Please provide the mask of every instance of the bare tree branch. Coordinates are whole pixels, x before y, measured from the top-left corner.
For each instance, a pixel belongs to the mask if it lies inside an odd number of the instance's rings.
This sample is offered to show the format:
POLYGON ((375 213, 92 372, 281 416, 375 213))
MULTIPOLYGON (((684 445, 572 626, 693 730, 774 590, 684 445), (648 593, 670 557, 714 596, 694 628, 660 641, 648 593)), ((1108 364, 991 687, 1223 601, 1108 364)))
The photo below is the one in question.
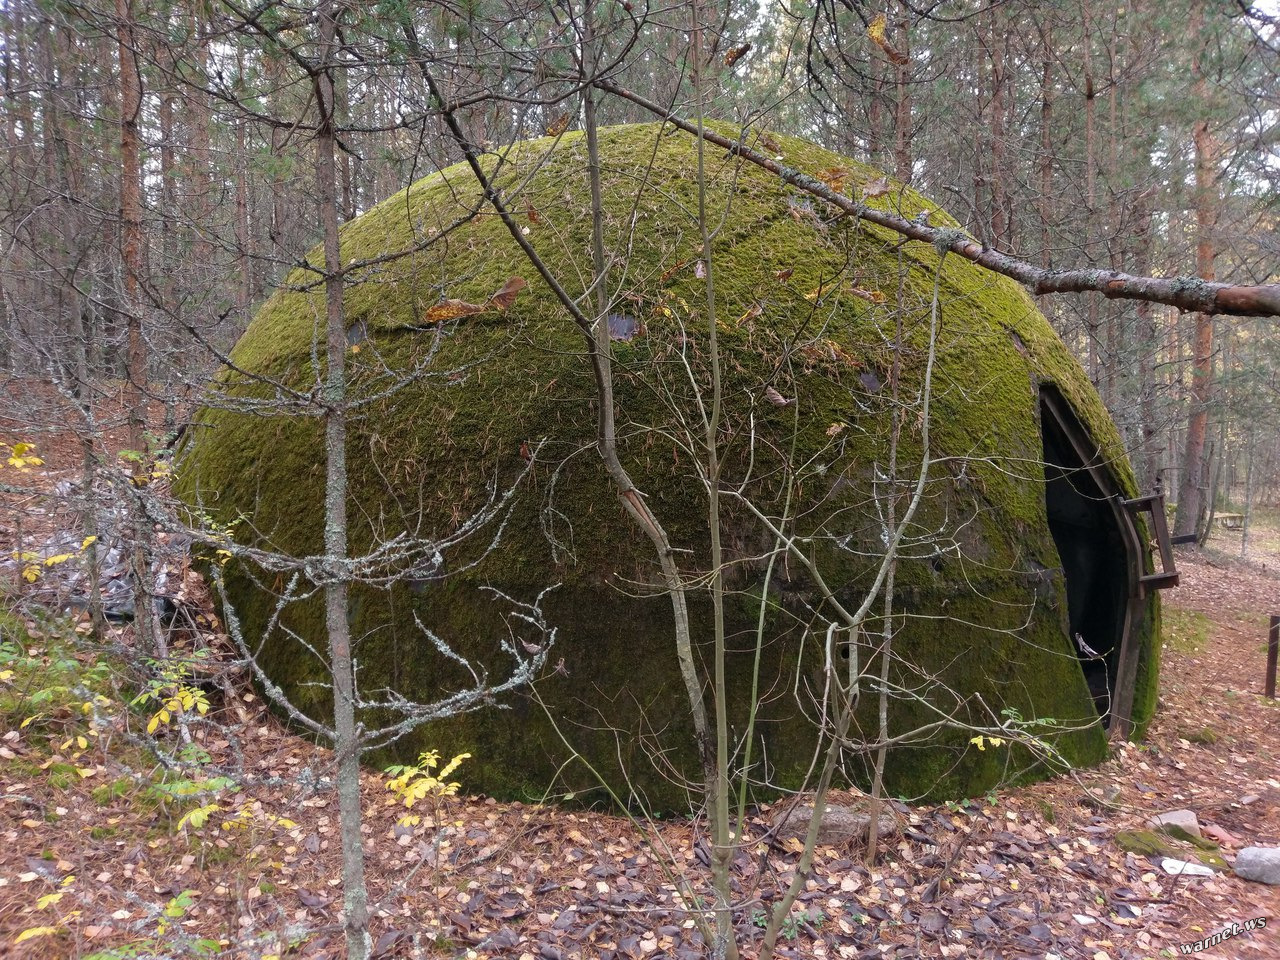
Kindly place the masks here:
POLYGON ((699 127, 654 102, 605 78, 594 80, 597 87, 649 111, 682 130, 718 146, 766 170, 795 187, 850 214, 899 234, 908 239, 928 243, 1026 285, 1033 294, 1097 292, 1108 298, 1162 303, 1185 311, 1220 315, 1280 317, 1280 284, 1242 285, 1204 281, 1195 277, 1156 278, 1136 276, 1109 269, 1057 270, 1039 267, 979 243, 960 230, 937 227, 870 207, 841 193, 816 178, 748 147, 744 142, 699 127))

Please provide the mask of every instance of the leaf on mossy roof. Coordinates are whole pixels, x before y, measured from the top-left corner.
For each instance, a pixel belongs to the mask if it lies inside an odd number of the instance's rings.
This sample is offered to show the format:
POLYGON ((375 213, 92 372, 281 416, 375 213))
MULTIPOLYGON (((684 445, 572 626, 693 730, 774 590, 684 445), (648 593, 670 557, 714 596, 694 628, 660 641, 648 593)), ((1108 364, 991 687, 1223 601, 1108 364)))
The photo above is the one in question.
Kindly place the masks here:
POLYGON ((850 174, 849 169, 844 167, 832 167, 819 171, 816 175, 818 179, 835 192, 843 192, 846 180, 850 174))
POLYGON ((867 183, 863 188, 863 194, 864 198, 875 198, 888 194, 890 189, 887 177, 882 176, 867 183))
POLYGON ((435 324, 484 312, 487 308, 486 305, 469 303, 458 299, 446 299, 429 308, 425 313, 423 319, 426 324, 435 324))
POLYGON ((500 290, 490 297, 488 305, 500 310, 506 310, 511 306, 519 292, 527 286, 526 281, 518 276, 511 276, 500 290))
POLYGON ((474 304, 458 299, 446 299, 430 307, 424 314, 423 321, 428 324, 435 324, 481 313, 491 309, 504 311, 510 307, 521 290, 527 285, 525 280, 518 276, 511 276, 501 288, 482 304, 474 304))

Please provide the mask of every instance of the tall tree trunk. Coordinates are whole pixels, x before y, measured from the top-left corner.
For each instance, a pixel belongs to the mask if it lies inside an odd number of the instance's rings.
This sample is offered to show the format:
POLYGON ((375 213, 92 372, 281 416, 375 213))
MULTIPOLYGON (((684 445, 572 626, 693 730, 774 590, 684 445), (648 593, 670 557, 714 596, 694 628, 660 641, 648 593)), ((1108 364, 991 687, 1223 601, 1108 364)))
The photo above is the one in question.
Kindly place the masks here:
MULTIPOLYGON (((1053 153, 1052 134, 1053 112, 1053 75, 1054 53, 1052 49, 1052 27, 1046 23, 1041 30, 1041 62, 1039 144, 1038 171, 1039 181, 1038 213, 1040 224, 1040 265, 1047 270, 1052 264, 1053 237, 1051 228, 1053 205, 1053 153)), ((1059 316, 1059 311, 1047 311, 1051 299, 1044 295, 1040 299, 1041 308, 1046 311, 1052 321, 1059 316)))
POLYGON ((249 308, 253 295, 253 275, 255 259, 252 247, 252 237, 249 212, 245 126, 246 122, 242 117, 235 120, 236 129, 235 186, 235 231, 237 247, 236 256, 239 267, 239 281, 236 288, 238 310, 242 323, 247 322, 249 308))
MULTIPOLYGON (((884 151, 883 88, 885 67, 881 54, 873 53, 868 62, 867 67, 869 90, 864 95, 866 99, 867 128, 866 147, 868 162, 878 168, 883 167, 884 151)), ((854 81, 850 79, 851 100, 856 98, 857 92, 852 85, 854 81)))
POLYGON ((897 49, 904 61, 896 66, 895 143, 895 175, 902 183, 911 183, 913 176, 911 145, 912 125, 912 106, 909 82, 911 70, 909 23, 910 9, 903 2, 899 12, 897 49))
MULTIPOLYGON (((1135 333, 1136 356, 1132 359, 1138 379, 1139 408, 1138 437, 1140 456, 1136 458, 1139 469, 1142 491, 1154 492, 1159 482, 1159 425, 1156 406, 1157 384, 1156 365, 1160 355, 1160 339, 1156 323, 1157 313, 1154 304, 1142 302, 1136 306, 1137 326, 1135 333)), ((1135 268, 1145 275, 1151 268, 1152 224, 1150 191, 1138 197, 1134 234, 1135 268)))
MULTIPOLYGON (((1213 344, 1214 322, 1211 315, 1198 313, 1195 318, 1190 406, 1180 476, 1175 535, 1196 534, 1205 505, 1206 441, 1209 407, 1213 386, 1213 344)), ((1216 280, 1214 229, 1217 217, 1216 168, 1217 145, 1208 118, 1201 118, 1193 128, 1195 167, 1196 256, 1197 275, 1204 280, 1216 280)), ((1205 102, 1206 86, 1198 51, 1193 66, 1196 77, 1196 102, 1205 102)), ((1197 6, 1196 25, 1203 25, 1203 10, 1197 6)))
MULTIPOLYGON (((194 210, 191 214, 195 222, 194 263, 201 274, 208 272, 213 247, 209 239, 212 228, 212 176, 210 126, 210 108, 205 93, 195 88, 188 100, 189 147, 191 151, 190 188, 196 191, 194 210)), ((195 47, 196 75, 197 83, 204 84, 209 76, 209 40, 202 14, 202 4, 193 1, 189 16, 191 29, 196 40, 195 47)))
POLYGON ((1254 460, 1256 433, 1254 426, 1251 422, 1246 431, 1246 460, 1243 505, 1243 513, 1240 555, 1243 559, 1248 557, 1250 532, 1252 518, 1254 494, 1254 460))
MULTIPOLYGON (((1096 204, 1096 92, 1091 48, 1093 40, 1090 2, 1084 0, 1083 7, 1084 34, 1083 39, 1083 70, 1085 122, 1085 233, 1085 261, 1092 267, 1096 261, 1097 215, 1096 204)), ((1096 386, 1101 380, 1100 353, 1098 348, 1099 328, 1099 297, 1090 293, 1086 298, 1086 326, 1089 376, 1096 386)))
MULTIPOLYGON (((270 186, 271 208, 268 235, 271 242, 270 255, 280 262, 292 265, 298 244, 294 237, 294 219, 290 213, 289 178, 287 171, 286 150, 288 143, 287 131, 276 124, 270 129, 270 149, 271 163, 270 186)), ((268 85, 274 92, 272 101, 289 97, 289 88, 283 85, 284 72, 280 53, 269 50, 263 52, 262 69, 268 85)), ((279 103, 275 111, 282 114, 287 106, 279 103)))
POLYGON ((146 359, 140 316, 140 280, 142 273, 142 208, 140 138, 139 127, 142 104, 141 80, 135 54, 134 27, 131 0, 117 0, 120 89, 120 234, 128 344, 128 398, 131 408, 132 443, 139 451, 143 447, 146 359))
POLYGON ((173 305, 177 302, 175 283, 177 272, 177 259, 174 255, 173 217, 171 212, 176 211, 175 181, 176 177, 173 143, 175 134, 174 127, 174 97, 167 93, 159 97, 158 115, 160 142, 160 196, 166 213, 160 219, 160 248, 162 285, 161 294, 164 304, 173 305))
MULTIPOLYGON (((1118 107, 1118 84, 1116 80, 1116 56, 1115 35, 1113 30, 1109 43, 1108 110, 1107 196, 1106 243, 1108 263, 1113 270, 1119 270, 1123 266, 1119 235, 1121 213, 1118 190, 1120 181, 1118 149, 1119 126, 1118 107)), ((1105 314, 1104 324, 1106 352, 1103 358, 1102 385, 1102 397, 1107 406, 1122 419, 1130 420, 1133 408, 1124 402, 1128 398, 1118 398, 1120 378, 1126 375, 1123 354, 1122 317, 1127 308, 1123 303, 1109 301, 1104 304, 1105 314)))
MULTIPOLYGON (((123 306, 126 318, 127 343, 125 399, 129 409, 129 434, 131 447, 140 453, 146 452, 148 358, 142 327, 140 286, 143 272, 142 222, 142 177, 140 139, 142 88, 136 55, 135 25, 131 0, 116 0, 117 30, 120 79, 120 211, 121 255, 124 285, 123 306)), ((134 522, 133 576, 135 595, 135 623, 137 642, 141 648, 161 657, 166 655, 165 644, 155 621, 150 588, 150 525, 140 511, 134 522)), ((146 470, 145 460, 135 464, 135 476, 146 470)))
POLYGON ((994 6, 990 8, 990 96, 988 106, 988 131, 990 143, 989 214, 991 244, 1001 250, 1008 250, 1010 243, 1009 203, 1007 193, 1007 136, 1005 127, 1008 65, 1007 61, 1008 29, 998 8, 994 6))
POLYGON ((1051 51, 1052 40, 1050 28, 1046 27, 1043 34, 1043 51, 1041 85, 1039 177, 1040 181, 1041 265, 1047 269, 1052 261, 1051 215, 1053 191, 1053 160, 1052 137, 1053 93, 1053 59, 1051 51))
POLYGON ((316 138, 315 168, 317 207, 323 231, 326 320, 326 367, 324 389, 326 475, 324 544, 329 580, 324 589, 332 684, 344 899, 344 929, 349 960, 366 960, 371 949, 363 849, 360 786, 360 745, 355 713, 355 680, 348 611, 349 583, 340 569, 348 554, 346 440, 347 422, 345 356, 347 350, 337 188, 334 63, 337 51, 337 6, 326 2, 319 10, 320 59, 312 80, 319 116, 316 138))
POLYGON ((73 382, 69 385, 76 402, 76 433, 81 449, 81 530, 84 537, 91 540, 84 553, 86 563, 87 605, 92 637, 99 638, 105 635, 106 623, 101 599, 97 504, 94 486, 97 463, 92 429, 94 393, 89 374, 88 348, 80 290, 76 285, 75 274, 80 257, 82 228, 76 210, 77 193, 72 182, 73 159, 65 122, 61 99, 66 87, 66 51, 56 28, 51 30, 46 50, 46 70, 49 82, 46 122, 46 136, 55 167, 62 246, 54 257, 64 298, 65 319, 73 382))

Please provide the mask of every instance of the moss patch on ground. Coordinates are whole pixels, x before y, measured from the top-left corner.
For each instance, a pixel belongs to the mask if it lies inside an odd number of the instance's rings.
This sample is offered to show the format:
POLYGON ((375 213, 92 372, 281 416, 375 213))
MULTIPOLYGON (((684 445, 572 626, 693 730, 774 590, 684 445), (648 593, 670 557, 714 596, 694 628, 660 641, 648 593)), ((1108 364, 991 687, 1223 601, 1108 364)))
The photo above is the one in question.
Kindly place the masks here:
POLYGON ((1186 654, 1194 654, 1203 650, 1207 645, 1213 625, 1211 620, 1204 614, 1197 611, 1178 608, 1170 608, 1163 611, 1163 621, 1164 627, 1163 640, 1175 651, 1186 654))
POLYGON ((1220 871, 1228 870, 1228 864, 1222 856, 1218 845, 1190 834, 1181 828, 1165 825, 1160 831, 1146 830, 1117 831, 1114 839, 1118 847, 1124 851, 1152 858, 1164 857, 1197 862, 1220 871))
MULTIPOLYGON (((1135 492, 1115 428, 1081 369, 1018 285, 826 207, 732 156, 711 152, 708 173, 723 396, 721 484, 775 516, 790 497, 789 533, 802 539, 845 605, 860 603, 883 554, 885 497, 908 490, 924 455, 920 411, 934 280, 940 293, 937 364, 931 390, 929 479, 896 573, 892 733, 930 727, 892 750, 886 776, 894 794, 963 797, 1042 770, 1023 750, 976 750, 969 731, 930 728, 941 715, 980 726, 1048 717, 1045 735, 1068 763, 1093 763, 1107 744, 1068 636, 1061 565, 1046 523, 1037 385, 1053 382, 1097 441, 1121 490, 1135 492), (885 476, 897 409, 897 478, 885 476)), ((497 523, 448 555, 441 573, 352 588, 350 616, 366 694, 389 688, 429 701, 471 680, 416 624, 495 678, 512 666, 497 640, 520 630, 488 588, 526 602, 554 582, 544 609, 559 638, 549 660, 562 666, 494 709, 431 723, 376 759, 413 757, 422 748, 473 752, 465 787, 501 796, 536 797, 598 786, 584 765, 565 762, 573 747, 624 794, 663 809, 686 807, 698 769, 673 651, 672 617, 652 548, 624 511, 595 451, 596 394, 581 335, 479 195, 467 169, 457 166, 426 178, 343 227, 345 307, 353 344, 347 358, 358 413, 348 434, 352 550, 360 552, 397 533, 445 538, 535 459, 490 551, 497 523), (435 325, 424 318, 445 299, 481 304, 515 275, 530 282, 510 306, 435 325)), ((668 532, 688 581, 697 657, 709 663, 712 618, 705 586, 710 550, 705 487, 697 466, 711 324, 699 258, 693 140, 651 124, 601 131, 605 227, 615 325, 637 332, 612 344, 621 459, 668 532)), ((315 554, 322 544, 323 441, 319 421, 269 407, 283 391, 311 392, 322 372, 324 307, 315 272, 298 269, 263 307, 235 349, 221 389, 253 412, 212 405, 201 414, 180 467, 179 491, 256 547, 315 554)), ((766 791, 799 786, 812 756, 825 662, 844 655, 876 675, 883 621, 873 614, 859 646, 825 650, 830 611, 795 563, 779 561, 763 582, 775 541, 731 495, 720 512, 726 556, 729 715, 735 741, 744 736, 753 687, 760 692, 751 777, 766 791)), ((572 294, 590 303, 590 222, 584 141, 569 136, 519 145, 484 161, 531 243, 572 294)), ((265 670, 308 713, 329 712, 320 598, 278 603, 290 581, 233 563, 227 567, 228 596, 265 670)), ((788 163, 814 174, 837 169, 852 196, 879 173, 799 140, 775 137, 788 163)), ((1154 597, 1144 619, 1135 716, 1140 728, 1154 710, 1158 608, 1154 597)), ((870 202, 955 223, 912 190, 895 188, 870 202)), ((864 693, 859 730, 875 730, 875 697, 864 693)), ((865 777, 867 756, 853 752, 848 770, 865 777)))

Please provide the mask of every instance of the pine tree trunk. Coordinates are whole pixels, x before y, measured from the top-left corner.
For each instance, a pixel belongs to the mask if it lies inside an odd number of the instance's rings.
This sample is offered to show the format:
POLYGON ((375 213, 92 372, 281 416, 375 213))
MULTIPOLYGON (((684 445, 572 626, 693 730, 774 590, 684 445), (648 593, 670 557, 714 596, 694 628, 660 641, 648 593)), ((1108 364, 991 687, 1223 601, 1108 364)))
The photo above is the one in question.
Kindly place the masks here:
POLYGON ((992 7, 990 14, 990 96, 988 110, 988 128, 990 141, 989 214, 991 244, 1002 251, 1010 248, 1010 226, 1008 214, 1011 207, 1007 194, 1007 135, 1005 125, 1007 86, 1007 27, 996 7, 992 7))
POLYGON ((895 150, 895 172, 899 181, 910 184, 913 178, 913 167, 911 147, 912 121, 912 106, 909 82, 911 69, 908 24, 909 9, 904 3, 901 7, 898 28, 897 49, 902 55, 905 62, 897 65, 896 75, 895 150))
MULTIPOLYGON (((1083 39, 1083 67, 1084 73, 1085 149, 1085 262, 1091 266, 1095 264, 1097 227, 1096 202, 1096 95, 1091 52, 1092 39, 1090 3, 1085 0, 1083 7, 1084 34, 1083 39)), ((1101 382, 1100 352, 1098 348, 1099 328, 1099 304, 1097 295, 1086 295, 1086 327, 1089 376, 1096 386, 1101 382)))
MULTIPOLYGON (((120 81, 120 213, 121 255, 124 285, 123 306, 126 318, 127 340, 125 400, 129 409, 129 441, 132 448, 140 453, 146 452, 148 359, 142 328, 141 280, 143 272, 142 221, 142 180, 140 130, 142 107, 141 77, 138 69, 135 26, 131 0, 116 0, 117 29, 120 81)), ((150 585, 150 525, 140 513, 133 524, 134 544, 131 561, 135 600, 135 626, 137 641, 141 649, 159 657, 167 655, 165 644, 155 621, 150 585)), ((135 462, 135 476, 146 470, 144 461, 135 462)))
MULTIPOLYGON (((1180 476, 1175 535, 1196 534, 1205 505, 1206 443, 1209 407, 1213 386, 1213 316, 1197 313, 1195 317, 1190 405, 1180 476)), ((1216 142, 1206 117, 1197 122, 1193 129, 1195 164, 1195 200, 1197 233, 1196 256, 1197 275, 1204 280, 1215 280, 1215 242, 1213 234, 1217 216, 1216 179, 1216 142)), ((1203 103, 1205 84, 1198 57, 1195 64, 1197 99, 1203 103)), ((1197 21, 1203 23, 1202 14, 1198 11, 1197 21)))

